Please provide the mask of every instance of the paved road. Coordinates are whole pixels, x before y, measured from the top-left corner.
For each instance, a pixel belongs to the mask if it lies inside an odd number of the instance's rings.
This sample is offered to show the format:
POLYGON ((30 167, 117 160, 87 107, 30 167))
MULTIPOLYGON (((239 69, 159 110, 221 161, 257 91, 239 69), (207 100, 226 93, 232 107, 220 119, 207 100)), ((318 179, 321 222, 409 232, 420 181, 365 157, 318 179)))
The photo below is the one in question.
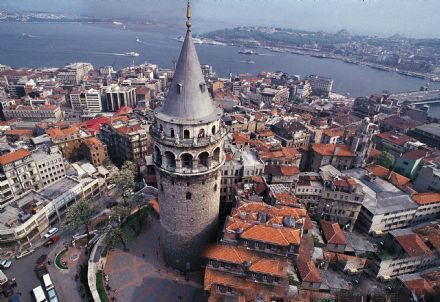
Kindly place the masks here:
MULTIPOLYGON (((40 279, 38 278, 34 269, 37 260, 41 255, 46 254, 53 253, 58 250, 62 247, 63 243, 71 238, 71 232, 61 231, 56 235, 60 235, 60 240, 55 244, 49 247, 41 247, 36 249, 34 253, 24 257, 20 259, 13 259, 11 268, 4 271, 8 278, 10 279, 15 277, 17 282, 17 287, 14 288, 14 293, 21 293, 20 301, 25 302, 33 302, 32 295, 32 289, 42 284, 40 279)), ((56 280, 53 280, 55 287, 56 285, 56 280)))

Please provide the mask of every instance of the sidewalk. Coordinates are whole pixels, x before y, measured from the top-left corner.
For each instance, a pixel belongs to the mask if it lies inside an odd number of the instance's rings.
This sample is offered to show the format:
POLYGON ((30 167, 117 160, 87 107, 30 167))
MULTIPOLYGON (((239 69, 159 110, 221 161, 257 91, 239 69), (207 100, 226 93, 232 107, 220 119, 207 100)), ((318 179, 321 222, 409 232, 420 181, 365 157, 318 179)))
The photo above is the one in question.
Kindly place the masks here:
POLYGON ((58 269, 55 265, 55 257, 61 250, 66 242, 67 241, 63 241, 58 244, 48 255, 48 259, 51 259, 52 264, 47 266, 57 292, 60 301, 74 302, 87 301, 80 296, 79 289, 80 282, 79 277, 80 269, 79 265, 88 259, 84 253, 84 250, 79 250, 73 247, 69 247, 69 251, 62 257, 67 258, 73 255, 79 255, 78 259, 74 261, 69 259, 67 260, 69 269, 64 271, 58 269), (75 281, 75 275, 78 275, 78 279, 79 280, 75 281))

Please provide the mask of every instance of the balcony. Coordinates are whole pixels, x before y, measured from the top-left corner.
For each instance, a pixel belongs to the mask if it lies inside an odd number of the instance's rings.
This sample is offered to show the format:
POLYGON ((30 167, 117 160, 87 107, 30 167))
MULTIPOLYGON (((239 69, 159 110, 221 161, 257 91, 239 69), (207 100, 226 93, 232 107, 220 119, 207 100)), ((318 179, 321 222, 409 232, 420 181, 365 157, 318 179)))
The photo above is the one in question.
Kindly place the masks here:
POLYGON ((154 139, 159 142, 165 145, 183 147, 201 147, 206 146, 215 142, 223 138, 226 134, 225 128, 221 128, 218 132, 213 135, 209 135, 201 138, 196 137, 187 139, 181 138, 176 136, 176 137, 165 136, 164 132, 160 132, 157 128, 152 128, 151 134, 154 139))

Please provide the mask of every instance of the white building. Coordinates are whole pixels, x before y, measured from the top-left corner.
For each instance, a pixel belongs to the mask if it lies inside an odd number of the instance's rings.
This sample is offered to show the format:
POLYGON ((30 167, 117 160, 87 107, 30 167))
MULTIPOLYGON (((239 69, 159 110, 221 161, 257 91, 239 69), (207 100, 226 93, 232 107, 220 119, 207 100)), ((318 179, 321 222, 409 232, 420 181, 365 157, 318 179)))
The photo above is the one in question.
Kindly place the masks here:
POLYGON ((52 146, 48 152, 41 150, 32 153, 32 157, 34 161, 36 166, 42 182, 44 186, 48 185, 66 176, 65 168, 64 163, 64 159, 62 153, 58 147, 52 146))
POLYGON ((102 88, 102 94, 104 106, 105 111, 113 112, 118 111, 121 107, 136 107, 136 87, 120 86, 113 84, 108 86, 102 88))

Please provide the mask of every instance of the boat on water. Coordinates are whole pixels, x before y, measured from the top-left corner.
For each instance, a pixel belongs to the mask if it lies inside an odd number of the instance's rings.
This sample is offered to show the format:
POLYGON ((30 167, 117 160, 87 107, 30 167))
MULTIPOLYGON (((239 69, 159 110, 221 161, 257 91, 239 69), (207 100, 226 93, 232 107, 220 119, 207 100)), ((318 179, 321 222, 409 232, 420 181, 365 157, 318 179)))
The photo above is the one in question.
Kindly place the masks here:
POLYGON ((127 52, 123 54, 125 55, 124 56, 134 57, 138 57, 140 54, 136 52, 127 52))
POLYGON ((193 38, 193 43, 196 44, 203 44, 204 43, 202 39, 198 38, 193 38))
POLYGON ((245 61, 240 61, 240 62, 248 64, 255 64, 255 61, 251 60, 243 60, 245 61))
POLYGON ((22 36, 25 37, 32 38, 36 38, 36 36, 25 33, 22 33, 22 36))
POLYGON ((255 51, 248 49, 243 50, 245 51, 241 51, 237 52, 240 54, 251 55, 258 55, 258 53, 254 52, 255 51))
POLYGON ((184 37, 182 36, 180 36, 175 39, 179 42, 182 42, 183 44, 184 40, 184 37))
POLYGON ((431 80, 431 82, 440 82, 440 77, 432 77, 431 80))
POLYGON ((139 37, 136 37, 136 42, 141 43, 141 39, 140 41, 139 37))

